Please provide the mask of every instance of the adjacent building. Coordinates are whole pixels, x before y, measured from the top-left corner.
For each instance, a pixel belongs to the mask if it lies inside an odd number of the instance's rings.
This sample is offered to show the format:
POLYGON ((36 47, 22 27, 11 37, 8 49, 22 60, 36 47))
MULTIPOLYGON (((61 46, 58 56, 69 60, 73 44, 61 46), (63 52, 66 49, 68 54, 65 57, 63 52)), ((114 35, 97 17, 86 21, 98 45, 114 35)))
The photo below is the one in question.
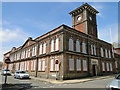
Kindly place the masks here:
POLYGON ((114 53, 115 63, 115 67, 117 71, 117 73, 120 73, 120 43, 113 43, 114 53))
MULTIPOLYGON (((28 39, 22 46, 18 47, 19 48, 14 47, 8 52, 4 54, 4 59, 9 56, 11 61, 9 65, 9 69, 13 71, 13 72, 17 70, 23 70, 28 71, 31 75, 37 77, 44 78, 61 79, 59 80, 67 79, 78 78, 90 76, 105 75, 109 74, 116 73, 115 62, 112 52, 112 45, 102 40, 98 39, 97 27, 96 14, 100 12, 96 11, 93 7, 86 3, 69 13, 72 17, 72 27, 68 27, 67 25, 62 25, 47 33, 33 40, 30 36, 28 39)), ((6 64, 4 64, 2 68, 6 68, 6 64)))

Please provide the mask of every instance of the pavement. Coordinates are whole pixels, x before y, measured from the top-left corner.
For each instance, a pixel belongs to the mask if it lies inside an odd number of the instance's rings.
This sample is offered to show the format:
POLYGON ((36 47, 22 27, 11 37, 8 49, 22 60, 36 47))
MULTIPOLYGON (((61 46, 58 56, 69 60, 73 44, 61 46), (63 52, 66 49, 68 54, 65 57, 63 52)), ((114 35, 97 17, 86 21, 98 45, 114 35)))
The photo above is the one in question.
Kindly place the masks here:
POLYGON ((91 81, 97 80, 110 78, 114 78, 117 74, 111 74, 113 75, 101 76, 88 77, 80 79, 64 80, 57 80, 47 79, 34 77, 31 77, 31 79, 37 80, 43 82, 48 82, 54 84, 70 84, 81 83, 91 81))
MULTIPOLYGON (((104 80, 108 79, 113 78, 117 75, 115 74, 111 75, 105 76, 100 76, 90 77, 79 79, 66 80, 60 81, 61 80, 46 79, 42 78, 34 77, 31 76, 31 80, 30 81, 32 81, 37 82, 34 84, 38 83, 39 84, 43 82, 44 83, 46 83, 50 84, 52 86, 56 87, 56 84, 59 88, 59 85, 67 85, 65 86, 63 87, 69 87, 67 86, 71 85, 69 86, 76 87, 76 86, 78 83, 79 85, 78 84, 77 88, 78 86, 81 87, 80 84, 82 84, 82 86, 85 86, 87 84, 83 85, 84 83, 83 82, 89 83, 89 81, 103 80, 104 78, 104 80), (72 85, 76 85, 75 86, 72 86, 72 85)), ((21 83, 15 81, 17 81, 15 78, 14 82, 16 83, 10 83, 10 82, 6 84, 1 84, 0 86, 0 90, 2 87, 2 90, 25 90, 29 89, 29 90, 35 87, 34 86, 34 85, 31 84, 34 82, 29 82, 29 81, 27 82, 28 81, 22 82, 24 81, 21 82, 20 80, 21 83)), ((11 77, 10 81, 12 79, 11 77)), ((45 84, 46 86, 47 88, 47 85, 45 84)), ((96 81, 95 83, 97 83, 96 81)), ((99 81, 98 83, 100 83, 99 81)))

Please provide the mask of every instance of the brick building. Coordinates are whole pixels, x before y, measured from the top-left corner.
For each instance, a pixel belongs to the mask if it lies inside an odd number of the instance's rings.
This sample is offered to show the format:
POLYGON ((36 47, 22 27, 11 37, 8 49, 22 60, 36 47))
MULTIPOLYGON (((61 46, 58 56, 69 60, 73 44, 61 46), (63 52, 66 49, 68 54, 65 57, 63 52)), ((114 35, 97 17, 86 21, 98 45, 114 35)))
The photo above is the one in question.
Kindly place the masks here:
POLYGON ((117 73, 120 73, 120 43, 113 43, 114 51, 115 64, 115 67, 117 71, 117 73))
MULTIPOLYGON (((42 78, 46 78, 61 79, 61 80, 66 79, 77 78, 91 76, 102 75, 111 74, 116 72, 115 67, 115 61, 112 54, 112 46, 111 44, 106 42, 99 39, 98 38, 97 31, 97 27, 96 14, 100 12, 96 11, 93 7, 86 3, 68 14, 72 15, 72 28, 65 25, 62 25, 47 33, 33 40, 32 38, 28 38, 28 40, 21 46, 17 48, 13 47, 12 50, 4 54, 4 61, 6 56, 6 55, 10 57, 11 62, 9 65, 9 69, 13 71, 13 72, 17 70, 23 70, 27 71, 31 74, 30 75, 42 78)), ((3 68, 6 68, 6 65, 4 63, 3 68)))

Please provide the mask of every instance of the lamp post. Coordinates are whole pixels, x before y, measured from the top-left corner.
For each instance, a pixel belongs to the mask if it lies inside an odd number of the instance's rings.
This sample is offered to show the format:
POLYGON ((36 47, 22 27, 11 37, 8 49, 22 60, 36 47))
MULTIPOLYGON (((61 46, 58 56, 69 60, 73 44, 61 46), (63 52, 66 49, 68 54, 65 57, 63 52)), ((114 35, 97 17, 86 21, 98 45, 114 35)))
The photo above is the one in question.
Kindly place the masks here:
POLYGON ((10 60, 8 56, 5 60, 5 62, 7 65, 6 69, 5 80, 4 84, 6 84, 7 78, 7 73, 8 65, 10 62, 10 60))

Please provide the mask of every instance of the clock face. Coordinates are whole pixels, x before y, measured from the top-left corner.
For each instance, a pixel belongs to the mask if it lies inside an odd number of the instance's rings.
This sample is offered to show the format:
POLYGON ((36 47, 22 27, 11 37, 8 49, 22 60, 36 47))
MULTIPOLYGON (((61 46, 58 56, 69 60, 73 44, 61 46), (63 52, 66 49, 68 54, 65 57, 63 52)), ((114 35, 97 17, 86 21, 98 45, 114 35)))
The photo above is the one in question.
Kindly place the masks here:
POLYGON ((78 16, 77 19, 77 21, 81 21, 82 17, 80 16, 78 16))

